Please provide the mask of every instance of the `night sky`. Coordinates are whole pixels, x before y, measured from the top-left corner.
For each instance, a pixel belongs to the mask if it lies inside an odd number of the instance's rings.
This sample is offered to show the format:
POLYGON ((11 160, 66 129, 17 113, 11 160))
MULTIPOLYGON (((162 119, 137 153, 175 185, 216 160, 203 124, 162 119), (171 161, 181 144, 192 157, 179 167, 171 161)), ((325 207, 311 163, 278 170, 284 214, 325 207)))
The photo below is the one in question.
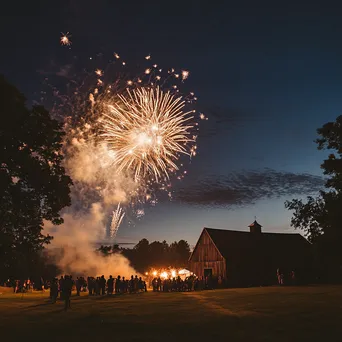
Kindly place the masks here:
POLYGON ((155 207, 147 209, 145 217, 133 226, 123 225, 118 235, 121 241, 137 241, 141 238, 170 241, 184 239, 194 245, 203 227, 245 230, 256 216, 264 231, 279 232, 290 232, 290 213, 284 208, 284 201, 296 197, 301 198, 319 189, 323 184, 320 165, 325 154, 315 149, 316 129, 326 122, 333 120, 341 113, 342 63, 342 32, 341 11, 338 6, 322 6, 328 2, 302 2, 217 1, 182 1, 52 1, 40 2, 30 1, 30 5, 6 4, 1 11, 1 38, 0 71, 25 94, 28 99, 33 99, 40 90, 42 77, 41 72, 53 64, 63 67, 67 53, 85 57, 115 52, 130 59, 139 59, 150 53, 155 61, 163 66, 188 69, 191 73, 188 84, 199 97, 198 105, 205 110, 209 118, 199 137, 199 154, 188 167, 188 178, 176 186, 173 203, 160 203, 155 207), (72 33, 71 51, 59 44, 60 32, 72 33))

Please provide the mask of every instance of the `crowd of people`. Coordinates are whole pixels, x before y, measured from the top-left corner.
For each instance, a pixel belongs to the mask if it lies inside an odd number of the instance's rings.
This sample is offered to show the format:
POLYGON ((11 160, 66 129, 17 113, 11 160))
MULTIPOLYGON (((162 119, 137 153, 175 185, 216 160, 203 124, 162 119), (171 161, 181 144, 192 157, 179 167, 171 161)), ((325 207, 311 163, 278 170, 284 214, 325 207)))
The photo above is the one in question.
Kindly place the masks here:
POLYGON ((16 293, 23 293, 28 292, 34 290, 40 290, 44 289, 44 283, 42 279, 38 280, 39 281, 34 281, 30 279, 18 280, 14 280, 8 279, 8 280, 1 284, 0 285, 1 285, 5 287, 9 287, 13 288, 13 292, 16 293))
POLYGON ((76 295, 80 296, 81 292, 88 292, 90 296, 100 296, 117 294, 130 293, 146 292, 147 290, 146 282, 140 277, 132 275, 128 281, 123 277, 119 276, 115 279, 111 274, 107 280, 103 275, 100 277, 89 277, 86 279, 83 277, 78 277, 74 280, 71 275, 60 276, 60 279, 56 278, 51 282, 50 289, 50 298, 52 303, 56 302, 59 296, 60 299, 65 301, 65 311, 71 307, 70 300, 73 288, 76 290, 76 295))
POLYGON ((187 277, 183 280, 180 276, 172 278, 165 279, 161 279, 161 277, 154 277, 151 283, 154 292, 176 292, 191 291, 195 291, 207 289, 213 289, 212 279, 209 277, 203 278, 199 278, 192 275, 187 277))

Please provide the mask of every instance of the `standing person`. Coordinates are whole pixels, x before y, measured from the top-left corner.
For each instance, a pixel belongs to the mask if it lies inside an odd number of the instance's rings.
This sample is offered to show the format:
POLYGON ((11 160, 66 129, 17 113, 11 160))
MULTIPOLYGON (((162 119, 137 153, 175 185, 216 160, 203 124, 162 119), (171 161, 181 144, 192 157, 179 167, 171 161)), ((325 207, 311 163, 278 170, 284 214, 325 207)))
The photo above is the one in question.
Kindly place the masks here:
POLYGON ((144 284, 141 277, 139 277, 138 284, 138 290, 140 291, 144 291, 144 284))
POLYGON ((100 283, 101 295, 105 295, 106 285, 106 278, 105 280, 104 275, 102 275, 100 279, 100 283))
POLYGON ((160 292, 161 292, 162 288, 162 282, 160 276, 159 276, 157 280, 157 291, 160 292))
POLYGON ((77 296, 80 296, 81 286, 81 280, 78 276, 76 279, 76 283, 75 284, 76 286, 77 296))
POLYGON ((88 293, 89 291, 89 296, 92 296, 93 294, 93 284, 92 277, 89 277, 88 275, 87 281, 88 293))
POLYGON ((114 280, 112 276, 113 275, 110 275, 108 280, 107 283, 107 289, 108 295, 112 295, 113 294, 114 284, 114 280))
POLYGON ((19 280, 15 280, 13 284, 15 285, 13 287, 14 293, 17 293, 19 289, 19 280))
POLYGON ((64 300, 63 295, 64 295, 63 291, 64 285, 64 278, 62 275, 59 281, 59 285, 60 297, 61 300, 64 300))
POLYGON ((135 275, 134 282, 134 291, 135 293, 139 292, 139 280, 137 276, 138 275, 135 275))
POLYGON ((118 276, 115 283, 115 290, 116 294, 119 294, 121 291, 121 278, 119 274, 118 276))
POLYGON ((296 271, 292 270, 290 275, 291 279, 291 282, 293 286, 296 285, 296 277, 295 272, 296 271))
POLYGON ((62 293, 63 291, 63 297, 65 301, 65 312, 66 310, 71 308, 71 300, 70 300, 72 289, 73 284, 72 281, 71 276, 67 276, 66 274, 63 284, 62 293))
POLYGON ((56 278, 54 278, 51 283, 50 290, 50 299, 52 303, 56 303, 56 302, 58 295, 58 279, 56 278))
POLYGON ((133 293, 134 289, 134 278, 132 274, 130 281, 129 282, 129 292, 130 294, 133 293))
POLYGON ((153 292, 156 292, 157 290, 157 278, 155 278, 152 280, 152 284, 153 292))
POLYGON ((100 277, 97 277, 95 283, 95 295, 98 296, 100 295, 100 277))

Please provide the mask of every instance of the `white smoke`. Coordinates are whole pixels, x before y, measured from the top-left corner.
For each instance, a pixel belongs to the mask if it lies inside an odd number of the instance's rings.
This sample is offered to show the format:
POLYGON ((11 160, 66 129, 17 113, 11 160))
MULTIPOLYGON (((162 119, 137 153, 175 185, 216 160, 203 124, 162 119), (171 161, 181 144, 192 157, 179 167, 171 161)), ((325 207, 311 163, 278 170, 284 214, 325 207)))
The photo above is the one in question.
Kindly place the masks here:
POLYGON ((136 183, 128 177, 116 174, 115 165, 111 153, 104 144, 97 144, 90 139, 73 138, 66 154, 65 166, 74 183, 72 191, 72 206, 62 213, 64 223, 56 227, 46 222, 44 230, 55 238, 49 246, 49 253, 54 256, 55 261, 64 273, 74 274, 87 276, 112 275, 130 276, 137 273, 130 265, 128 260, 120 254, 113 254, 105 257, 95 251, 96 242, 106 238, 106 225, 115 205, 119 203, 127 204, 135 192, 137 187, 136 183))

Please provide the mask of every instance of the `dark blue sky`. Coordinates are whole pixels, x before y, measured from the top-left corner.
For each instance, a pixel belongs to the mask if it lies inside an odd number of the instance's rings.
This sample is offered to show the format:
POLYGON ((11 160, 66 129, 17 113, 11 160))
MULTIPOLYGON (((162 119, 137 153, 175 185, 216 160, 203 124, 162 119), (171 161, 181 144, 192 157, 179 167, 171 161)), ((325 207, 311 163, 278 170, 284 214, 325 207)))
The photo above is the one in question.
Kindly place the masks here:
POLYGON ((115 51, 136 60, 149 53, 162 65, 189 69, 191 73, 188 83, 199 97, 199 105, 205 107, 210 120, 199 139, 199 154, 189 167, 189 178, 184 182, 182 195, 176 192, 174 202, 161 204, 147 211, 144 219, 133 227, 123 227, 119 233, 119 238, 137 240, 142 237, 171 240, 184 238, 193 244, 204 226, 242 230, 257 217, 266 231, 289 231, 290 214, 284 207, 284 200, 304 196, 319 188, 321 181, 315 177, 322 175, 319 166, 325 154, 315 148, 316 129, 326 122, 333 120, 341 113, 342 61, 341 39, 342 35, 341 9, 338 3, 289 1, 285 2, 239 1, 205 1, 203 6, 199 1, 166 2, 162 1, 47 1, 45 5, 32 1, 30 5, 7 4, 1 14, 1 41, 0 70, 30 98, 40 87, 41 76, 37 71, 48 67, 51 61, 64 65, 67 54, 91 56, 99 52, 108 53, 115 51), (71 32, 73 44, 70 52, 59 45, 60 32, 71 32))

